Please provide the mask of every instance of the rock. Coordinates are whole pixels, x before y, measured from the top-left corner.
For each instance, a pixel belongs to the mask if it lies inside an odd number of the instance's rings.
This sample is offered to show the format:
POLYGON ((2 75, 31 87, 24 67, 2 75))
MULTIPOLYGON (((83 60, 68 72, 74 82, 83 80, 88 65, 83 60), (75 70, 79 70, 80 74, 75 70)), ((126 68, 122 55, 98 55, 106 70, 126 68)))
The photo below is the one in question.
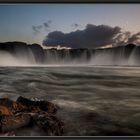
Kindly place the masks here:
POLYGON ((15 112, 19 112, 26 109, 23 105, 11 100, 7 98, 1 98, 0 101, 0 111, 4 116, 4 114, 7 115, 11 115, 17 113, 15 112))
POLYGON ((17 132, 18 128, 20 128, 28 126, 31 127, 34 125, 37 125, 38 127, 46 132, 46 135, 51 135, 55 136, 62 135, 63 133, 63 126, 64 126, 63 122, 58 119, 55 115, 56 111, 57 111, 58 107, 52 103, 47 101, 38 101, 40 100, 33 101, 24 97, 20 96, 16 101, 13 101, 7 98, 1 98, 0 101, 0 135, 6 135, 4 136, 14 135, 14 133, 9 133, 16 130, 17 132))
POLYGON ((0 132, 0 136, 15 136, 15 132, 13 131, 9 131, 11 132, 1 133, 0 132))
POLYGON ((49 135, 51 135, 55 136, 55 135, 59 136, 63 134, 63 129, 64 125, 62 121, 61 123, 60 119, 59 121, 56 116, 48 114, 44 114, 42 115, 38 115, 35 119, 36 124, 42 129, 49 135))
POLYGON ((12 111, 7 107, 3 106, 0 106, 0 115, 13 115, 12 111))
POLYGON ((16 103, 8 98, 0 98, 0 105, 10 108, 14 106, 13 104, 16 103))
POLYGON ((1 121, 1 130, 2 132, 6 132, 11 131, 24 126, 28 125, 30 123, 31 117, 29 114, 17 114, 19 115, 11 116, 5 116, 1 121))
POLYGON ((16 102, 22 105, 27 107, 28 109, 29 110, 33 112, 34 111, 38 112, 39 111, 47 111, 49 113, 56 113, 58 109, 58 107, 52 103, 47 101, 33 101, 28 99, 21 96, 17 99, 17 101, 16 102))

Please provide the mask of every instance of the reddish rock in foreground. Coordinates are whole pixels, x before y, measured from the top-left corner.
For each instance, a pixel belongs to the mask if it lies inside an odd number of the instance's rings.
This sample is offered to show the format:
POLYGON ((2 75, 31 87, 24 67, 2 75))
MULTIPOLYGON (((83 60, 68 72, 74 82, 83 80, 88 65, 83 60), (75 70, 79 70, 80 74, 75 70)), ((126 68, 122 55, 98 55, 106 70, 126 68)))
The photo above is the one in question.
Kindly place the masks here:
POLYGON ((37 125, 41 130, 46 132, 46 135, 59 136, 63 134, 63 122, 58 119, 55 115, 59 107, 50 102, 46 101, 33 101, 24 97, 20 96, 16 101, 13 101, 7 98, 1 98, 0 101, 0 130, 1 136, 13 136, 17 135, 13 132, 16 130, 16 132, 18 128, 20 128, 28 126, 37 125))

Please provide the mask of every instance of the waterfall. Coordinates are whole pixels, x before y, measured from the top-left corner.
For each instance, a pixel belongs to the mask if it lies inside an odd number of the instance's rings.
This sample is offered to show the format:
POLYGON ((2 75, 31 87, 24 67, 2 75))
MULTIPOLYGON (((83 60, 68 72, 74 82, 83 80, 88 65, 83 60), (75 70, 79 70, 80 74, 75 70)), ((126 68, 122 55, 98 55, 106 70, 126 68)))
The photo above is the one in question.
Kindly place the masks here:
POLYGON ((65 49, 67 48, 61 49, 52 48, 50 49, 43 49, 40 45, 36 44, 29 45, 25 43, 21 42, 10 42, 6 43, 0 43, 0 65, 20 65, 18 66, 27 65, 76 65, 80 64, 89 65, 122 65, 128 65, 132 66, 135 65, 136 66, 140 65, 140 60, 139 62, 140 54, 140 47, 135 45, 131 44, 125 46, 121 46, 112 48, 89 49, 85 48, 79 49, 81 48, 75 49, 65 49))
POLYGON ((8 52, 4 51, 0 51, 0 66, 14 66, 21 65, 20 61, 18 59, 8 52))
POLYGON ((140 60, 139 62, 140 56, 140 49, 137 47, 135 47, 130 55, 129 59, 128 60, 128 65, 140 65, 140 60))

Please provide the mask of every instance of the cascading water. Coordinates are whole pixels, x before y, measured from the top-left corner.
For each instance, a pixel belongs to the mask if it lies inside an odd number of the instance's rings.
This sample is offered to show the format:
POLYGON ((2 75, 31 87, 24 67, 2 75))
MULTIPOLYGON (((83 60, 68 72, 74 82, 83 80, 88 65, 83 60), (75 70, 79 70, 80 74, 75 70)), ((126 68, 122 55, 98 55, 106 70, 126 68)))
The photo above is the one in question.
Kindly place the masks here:
POLYGON ((16 51, 15 58, 18 60, 21 65, 35 65, 36 63, 36 61, 33 53, 31 49, 29 48, 27 48, 27 51, 22 50, 22 53, 20 53, 20 50, 16 51))
POLYGON ((139 59, 140 55, 140 47, 132 44, 130 44, 126 46, 122 46, 113 48, 95 49, 58 49, 58 50, 54 48, 50 49, 44 49, 39 45, 38 44, 28 45, 24 43, 14 42, 15 43, 0 44, 0 56, 1 58, 0 65, 4 66, 15 65, 20 66, 25 65, 76 65, 80 64, 85 65, 127 65, 131 65, 140 65, 139 59))
POLYGON ((46 50, 46 59, 45 64, 68 64, 81 64, 98 65, 135 65, 139 65, 140 63, 139 61, 140 49, 139 47, 132 47, 126 46, 124 47, 120 47, 105 49, 95 49, 97 50, 89 49, 77 49, 59 50, 46 50))
POLYGON ((140 54, 140 47, 128 46, 124 46, 126 47, 119 47, 107 49, 99 50, 95 51, 95 53, 96 54, 92 55, 91 61, 90 59, 90 64, 93 65, 117 65, 126 66, 124 65, 130 66, 128 65, 133 66, 133 65, 137 66, 140 65, 140 60, 139 62, 140 54))
POLYGON ((130 55, 129 59, 128 60, 128 65, 139 65, 140 64, 139 60, 140 56, 140 51, 138 47, 135 47, 130 55))
POLYGON ((113 56, 111 52, 106 52, 106 50, 102 50, 104 51, 98 52, 98 51, 94 53, 96 54, 92 55, 92 57, 90 61, 90 64, 93 65, 113 65, 113 56))
POLYGON ((4 51, 0 51, 0 66, 13 66, 20 65, 20 64, 19 60, 8 52, 4 51))

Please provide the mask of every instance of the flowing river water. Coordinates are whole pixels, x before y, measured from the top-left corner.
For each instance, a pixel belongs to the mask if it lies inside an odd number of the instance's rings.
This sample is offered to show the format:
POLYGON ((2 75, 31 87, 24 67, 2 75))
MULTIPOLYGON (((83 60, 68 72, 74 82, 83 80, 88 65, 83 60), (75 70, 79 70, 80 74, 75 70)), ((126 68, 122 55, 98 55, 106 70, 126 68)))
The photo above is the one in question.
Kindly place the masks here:
MULTIPOLYGON (((97 66, 46 66, 42 67, 0 67, 0 97, 8 97, 15 100, 19 95, 24 96, 28 98, 36 97, 42 99, 50 101, 59 105, 60 109, 58 110, 57 115, 65 124, 64 131, 64 136, 106 136, 110 135, 117 136, 140 135, 140 71, 140 67, 129 67, 97 66)), ((30 130, 26 129, 19 132, 18 135, 26 136, 41 135, 45 135, 35 129, 30 130)))

